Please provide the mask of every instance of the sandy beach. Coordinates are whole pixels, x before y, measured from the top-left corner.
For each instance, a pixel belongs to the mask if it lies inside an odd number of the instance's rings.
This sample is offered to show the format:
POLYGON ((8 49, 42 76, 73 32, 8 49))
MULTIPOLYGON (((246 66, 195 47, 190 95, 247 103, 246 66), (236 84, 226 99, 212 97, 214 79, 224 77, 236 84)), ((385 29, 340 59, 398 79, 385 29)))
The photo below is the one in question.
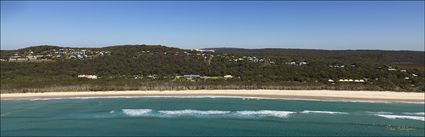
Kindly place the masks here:
POLYGON ((26 99, 43 98, 56 98, 79 97, 138 97, 161 96, 167 97, 168 96, 186 97, 201 96, 212 96, 235 97, 247 97, 270 98, 295 99, 318 100, 341 100, 364 101, 391 102, 407 102, 424 103, 425 97, 425 93, 396 92, 386 91, 346 91, 324 90, 182 90, 180 91, 98 91, 76 92, 56 92, 34 93, 16 93, 0 94, 2 100, 26 99))

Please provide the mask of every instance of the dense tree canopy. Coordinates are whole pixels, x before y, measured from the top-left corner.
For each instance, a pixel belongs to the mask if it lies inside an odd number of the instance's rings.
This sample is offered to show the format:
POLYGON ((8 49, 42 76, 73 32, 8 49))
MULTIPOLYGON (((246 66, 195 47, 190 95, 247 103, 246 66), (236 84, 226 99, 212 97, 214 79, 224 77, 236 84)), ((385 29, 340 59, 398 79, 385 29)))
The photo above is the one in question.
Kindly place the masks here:
MULTIPOLYGON (((35 62, 15 62, 1 61, 1 92, 18 92, 35 90, 33 91, 45 91, 41 89, 56 87, 74 87, 65 90, 79 90, 82 85, 88 86, 87 90, 136 89, 161 89, 244 88, 300 89, 356 89, 410 91, 425 92, 424 65, 424 52, 406 51, 380 51, 374 50, 366 51, 340 50, 342 51, 289 49, 259 49, 255 50, 239 49, 213 49, 217 52, 208 52, 178 49, 157 45, 150 46, 144 45, 125 45, 100 48, 66 48, 68 49, 96 51, 108 51, 111 55, 99 56, 91 58, 78 59, 60 58, 53 58, 49 61, 35 62), (226 75, 232 75, 233 79, 200 79, 192 81, 176 79, 176 75, 193 74, 212 77, 222 77, 226 75), (76 78, 81 74, 90 74, 100 76, 98 80, 89 80, 76 78), (339 79, 363 79, 365 83, 338 82, 339 79), (306 62, 306 64, 289 64, 293 63, 306 62), (330 83, 329 79, 335 81, 330 83), (156 76, 154 78, 148 76, 156 76)), ((27 54, 31 51, 35 55, 45 55, 65 48, 54 46, 37 46, 11 51, 1 51, 1 58, 5 60, 16 53, 20 55, 27 54)))

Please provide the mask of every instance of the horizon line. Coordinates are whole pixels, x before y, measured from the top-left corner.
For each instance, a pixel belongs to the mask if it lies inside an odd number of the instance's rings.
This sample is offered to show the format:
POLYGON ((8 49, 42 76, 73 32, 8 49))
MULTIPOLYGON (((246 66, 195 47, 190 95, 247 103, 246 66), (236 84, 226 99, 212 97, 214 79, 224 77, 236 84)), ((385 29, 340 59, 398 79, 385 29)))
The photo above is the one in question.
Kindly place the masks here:
POLYGON ((193 48, 183 48, 174 46, 170 46, 159 44, 119 44, 106 46, 86 47, 67 46, 44 44, 40 44, 42 45, 27 46, 27 47, 12 49, 2 49, 0 44, 0 50, 5 51, 19 50, 32 47, 45 46, 55 46, 65 48, 104 48, 116 46, 162 46, 170 48, 176 48, 185 50, 196 49, 236 49, 251 50, 255 50, 274 49, 281 49, 300 50, 316 50, 335 51, 383 51, 408 51, 421 52, 425 52, 425 46, 423 50, 419 50, 399 49, 334 49, 314 48, 285 48, 271 47, 257 48, 233 47, 223 46, 213 47, 193 48))

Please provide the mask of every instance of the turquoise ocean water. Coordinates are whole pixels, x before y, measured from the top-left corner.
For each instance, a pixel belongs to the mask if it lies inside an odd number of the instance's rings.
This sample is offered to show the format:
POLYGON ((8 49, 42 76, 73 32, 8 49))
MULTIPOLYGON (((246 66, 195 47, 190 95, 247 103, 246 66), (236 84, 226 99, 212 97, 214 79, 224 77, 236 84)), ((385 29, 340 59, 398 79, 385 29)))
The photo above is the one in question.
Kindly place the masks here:
POLYGON ((302 136, 306 135, 323 136, 424 136, 424 104, 388 103, 342 102, 268 99, 228 98, 164 98, 147 97, 143 98, 86 98, 38 100, 1 100, 1 136, 40 136, 55 135, 84 136, 126 136, 130 135, 143 136, 159 135, 164 136, 174 135, 185 136, 195 135, 224 136, 270 135, 287 136, 302 136))

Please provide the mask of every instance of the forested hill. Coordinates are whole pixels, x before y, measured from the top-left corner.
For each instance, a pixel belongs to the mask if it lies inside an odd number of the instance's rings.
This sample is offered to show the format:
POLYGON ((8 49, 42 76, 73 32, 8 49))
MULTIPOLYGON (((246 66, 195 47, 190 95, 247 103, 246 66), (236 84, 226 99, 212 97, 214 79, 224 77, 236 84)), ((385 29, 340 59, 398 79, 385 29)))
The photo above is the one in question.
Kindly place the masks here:
POLYGON ((231 53, 254 54, 282 55, 287 55, 310 56, 316 56, 325 57, 333 59, 338 59, 342 61, 360 61, 358 60, 373 61, 382 63, 397 64, 408 64, 425 65, 425 52, 421 51, 407 51, 399 50, 401 51, 381 50, 330 50, 308 49, 288 49, 276 48, 254 49, 232 48, 206 48, 210 50, 214 50, 218 52, 227 53, 231 52, 231 53))
POLYGON ((160 90, 173 89, 309 89, 368 90, 387 90, 425 92, 424 52, 410 51, 346 50, 315 50, 293 49, 238 49, 228 48, 206 49, 184 49, 174 48, 158 45, 123 45, 98 48, 75 48, 45 45, 13 50, 1 50, 1 92, 27 92, 91 90, 148 90, 155 89, 160 90))

